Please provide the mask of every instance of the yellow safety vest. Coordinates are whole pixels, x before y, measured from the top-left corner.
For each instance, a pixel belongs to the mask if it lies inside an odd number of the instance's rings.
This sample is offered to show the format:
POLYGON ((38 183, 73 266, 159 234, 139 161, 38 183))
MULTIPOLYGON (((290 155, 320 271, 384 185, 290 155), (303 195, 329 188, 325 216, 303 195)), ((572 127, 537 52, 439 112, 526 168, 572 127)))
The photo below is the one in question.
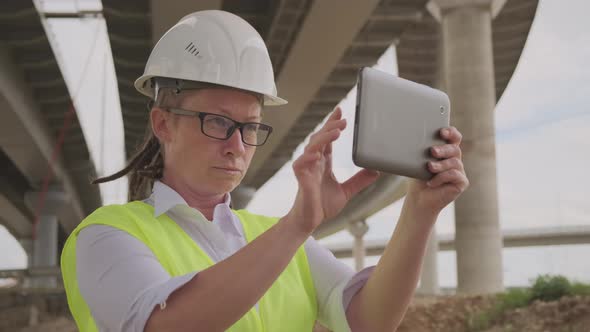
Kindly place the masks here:
MULTIPOLYGON (((79 290, 76 274, 76 244, 77 236, 81 229, 93 224, 102 224, 118 228, 134 236, 150 248, 166 271, 172 276, 178 276, 208 268, 214 264, 210 257, 171 219, 165 213, 155 219, 154 209, 151 205, 138 201, 120 205, 106 206, 98 209, 79 224, 66 241, 61 258, 61 268, 69 306, 80 332, 94 332, 98 330, 90 311, 79 290)), ((289 264, 259 301, 259 312, 253 307, 239 320, 226 331, 234 332, 295 332, 312 331, 317 315, 317 306, 316 295, 305 250, 302 245, 289 264)), ((242 223, 247 243, 253 240, 275 224, 279 219, 251 214, 244 210, 234 211, 242 223)), ((235 282, 239 282, 238 275, 235 282)))

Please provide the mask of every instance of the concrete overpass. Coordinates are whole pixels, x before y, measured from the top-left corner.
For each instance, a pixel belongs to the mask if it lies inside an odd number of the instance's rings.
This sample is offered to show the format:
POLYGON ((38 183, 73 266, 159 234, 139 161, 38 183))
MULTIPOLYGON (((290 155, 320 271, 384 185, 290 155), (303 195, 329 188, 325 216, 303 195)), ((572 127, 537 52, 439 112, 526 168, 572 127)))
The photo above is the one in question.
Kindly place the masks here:
MULTIPOLYGON (((333 0, 313 1, 307 0, 187 1, 183 0, 159 1, 128 1, 104 0, 103 5, 114 57, 124 121, 127 156, 131 155, 144 136, 148 114, 145 107, 147 100, 134 91, 133 82, 142 72, 151 47, 166 29, 188 12, 204 9, 223 9, 241 16, 252 24, 266 41, 274 66, 279 94, 290 102, 279 111, 266 111, 263 118, 275 128, 272 139, 257 151, 245 180, 233 194, 238 206, 245 206, 254 192, 278 171, 292 156, 294 150, 317 125, 345 96, 355 84, 359 67, 372 65, 391 44, 396 46, 400 76, 448 91, 453 102, 452 121, 464 134, 464 160, 473 185, 456 204, 460 285, 467 292, 497 291, 502 288, 501 265, 501 240, 497 210, 493 116, 494 106, 506 87, 518 62, 537 8, 537 0, 387 0, 345 1, 333 0), (491 258, 487 267, 479 264, 483 255, 491 258)), ((405 181, 394 176, 386 176, 352 201, 343 213, 318 229, 316 234, 319 238, 341 230, 352 222, 362 220, 404 195, 405 181)))
MULTIPOLYGON (((561 227, 550 227, 506 230, 502 234, 504 248, 516 248, 540 246, 581 245, 586 245, 590 244, 590 226, 563 226, 561 227)), ((10 270, 0 270, 0 279, 5 278, 12 278, 16 280, 18 284, 22 284, 25 278, 29 277, 46 276, 60 276, 61 272, 59 268, 55 267, 41 267, 39 268, 34 268, 10 270)), ((363 269, 363 261, 365 256, 378 256, 382 254, 384 249, 390 238, 379 238, 365 241, 361 263, 357 268, 357 270, 363 269)), ((327 244, 325 247, 331 251, 337 258, 352 258, 356 256, 355 247, 354 243, 350 242, 337 243, 327 244)), ((454 235, 450 234, 445 234, 437 236, 438 247, 439 251, 456 251, 454 235)))
MULTIPOLYGON (((454 103, 453 121, 466 135, 466 165, 472 169, 473 190, 465 194, 464 208, 458 212, 458 233, 476 235, 473 239, 490 238, 493 243, 482 241, 484 249, 498 252, 503 240, 505 247, 569 243, 588 243, 588 229, 539 230, 532 235, 498 231, 495 202, 495 173, 490 167, 495 160, 494 153, 478 159, 478 152, 493 149, 489 118, 495 104, 501 97, 517 65, 537 8, 537 0, 370 0, 366 1, 306 0, 208 0, 204 1, 104 0, 103 5, 114 57, 124 122, 127 155, 131 155, 143 137, 147 121, 146 100, 133 90, 133 81, 140 75, 152 45, 166 29, 188 12, 203 9, 224 9, 242 16, 256 28, 266 40, 273 60, 279 92, 291 102, 279 112, 265 112, 265 120, 274 126, 273 140, 258 152, 243 184, 234 195, 245 205, 253 192, 271 178, 292 156, 294 150, 355 84, 357 69, 373 65, 386 48, 393 44, 396 48, 400 76, 448 91, 454 103), (479 220, 481 214, 486 218, 482 229, 464 223, 479 220), (477 201, 491 202, 482 210, 477 210, 477 201), (486 126, 478 128, 478 115, 486 126), (463 61, 472 57, 476 62, 463 61), (474 110, 482 103, 481 111, 474 110), (478 141, 484 135, 485 142, 478 141)), ((87 214, 100 205, 98 189, 87 184, 88 175, 94 173, 80 124, 74 116, 60 157, 54 160, 51 156, 66 114, 70 96, 38 16, 32 4, 25 1, 9 0, 0 3, 0 25, 6 32, 0 39, 0 100, 3 112, 0 159, 3 169, 0 185, 0 221, 32 254, 31 227, 35 212, 34 203, 48 169, 53 168, 55 176, 49 187, 60 208, 43 212, 44 220, 60 220, 60 241, 87 214)), ((385 176, 352 201, 341 214, 319 229, 315 235, 322 237, 352 226, 400 198, 405 194, 405 179, 394 176, 385 176)), ((433 237, 435 251, 457 249, 458 253, 482 252, 477 246, 461 237, 456 241, 447 236, 433 237)), ((32 266, 27 275, 32 276, 55 275, 56 270, 32 266)), ((367 242, 368 254, 378 253, 384 246, 383 242, 367 242)), ((338 256, 349 255, 353 251, 343 248, 333 248, 338 256)), ((480 255, 458 261, 477 261, 480 255)), ((12 276, 22 276, 21 272, 11 271, 12 276)), ((487 291, 469 287, 465 291, 487 291)))
MULTIPOLYGON (((522 229, 507 230, 502 233, 503 243, 503 248, 511 248, 541 246, 574 245, 585 245, 590 244, 590 226, 565 226, 563 227, 553 227, 522 229)), ((346 243, 331 244, 325 246, 338 258, 349 258, 354 256, 353 243, 346 243)), ((365 241, 365 254, 369 256, 381 255, 389 239, 378 239, 365 241)), ((451 251, 456 250, 454 235, 450 234, 444 234, 437 237, 439 251, 451 251)))
POLYGON ((0 2, 0 27, 3 32, 0 39, 0 106, 2 117, 0 125, 0 222, 23 246, 29 257, 29 265, 35 266, 56 265, 58 257, 58 248, 65 237, 86 215, 102 204, 98 187, 90 185, 89 180, 95 173, 95 168, 90 158, 84 135, 75 112, 71 107, 71 98, 38 12, 31 1, 7 0, 0 2), (38 216, 37 237, 33 242, 33 222, 38 216), (62 131, 65 125, 68 131, 62 131), (40 197, 45 203, 39 203, 40 197))
MULTIPOLYGON (((193 10, 221 8, 240 15, 250 22, 266 40, 274 64, 279 92, 291 102, 279 112, 265 112, 265 119, 275 128, 272 141, 259 150, 243 184, 233 196, 245 206, 252 193, 277 172, 292 156, 293 151, 355 84, 357 69, 372 65, 392 43, 396 46, 400 76, 446 90, 454 101, 453 121, 466 136, 465 159, 473 187, 465 195, 465 208, 457 213, 459 242, 466 244, 457 253, 476 253, 457 262, 474 262, 486 250, 499 257, 501 245, 497 214, 493 144, 493 124, 490 120, 494 105, 501 96, 517 64, 535 13, 538 0, 432 0, 312 1, 308 0, 186 1, 103 0, 103 8, 112 48, 123 114, 127 156, 131 155, 144 136, 147 120, 146 99, 135 92, 132 83, 142 72, 151 47, 163 32, 183 15, 193 10), (461 240, 465 231, 478 236, 461 240), (479 129, 484 129, 484 139, 480 140, 479 129), (482 156, 479 151, 493 152, 482 156), (471 202, 490 202, 477 205, 471 202)), ((80 125, 74 116, 60 157, 53 161, 52 153, 66 114, 70 98, 42 25, 32 3, 11 0, 2 2, 0 22, 5 30, 1 55, 3 74, 0 83, 0 91, 6 117, 3 125, 1 162, 5 169, 0 200, 2 223, 32 252, 30 239, 35 194, 41 190, 45 171, 52 167, 56 175, 51 185, 54 202, 46 206, 61 208, 43 212, 47 220, 59 220, 62 226, 61 239, 87 214, 100 205, 98 189, 87 184, 88 176, 94 173, 80 125)), ((317 231, 319 237, 338 231, 371 215, 404 195, 405 180, 394 176, 384 176, 373 186, 354 199, 342 214, 317 231)), ((499 265, 497 259, 487 270, 482 268, 480 272, 487 275, 499 265)), ((497 277, 490 284, 497 288, 502 282, 497 277)), ((56 226, 40 233, 57 232, 56 226)))

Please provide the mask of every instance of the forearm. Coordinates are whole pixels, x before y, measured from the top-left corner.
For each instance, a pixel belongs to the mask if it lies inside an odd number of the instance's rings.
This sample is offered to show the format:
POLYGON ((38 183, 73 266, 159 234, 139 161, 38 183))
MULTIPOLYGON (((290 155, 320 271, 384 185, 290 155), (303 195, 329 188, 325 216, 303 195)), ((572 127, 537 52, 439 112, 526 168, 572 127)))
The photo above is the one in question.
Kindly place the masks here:
POLYGON ((385 249, 379 262, 366 284, 353 298, 347 311, 347 315, 352 331, 394 331, 400 324, 410 302, 418 282, 423 259, 429 235, 436 219, 437 215, 415 209, 412 203, 406 200, 400 218, 393 235, 385 249))
POLYGON ((298 249, 307 240, 308 234, 299 233, 288 219, 282 219, 278 223, 232 256, 199 273, 196 277, 171 294, 167 302, 167 307, 163 310, 156 308, 147 322, 145 331, 193 331, 197 326, 204 331, 224 331, 254 306, 286 267, 298 249))

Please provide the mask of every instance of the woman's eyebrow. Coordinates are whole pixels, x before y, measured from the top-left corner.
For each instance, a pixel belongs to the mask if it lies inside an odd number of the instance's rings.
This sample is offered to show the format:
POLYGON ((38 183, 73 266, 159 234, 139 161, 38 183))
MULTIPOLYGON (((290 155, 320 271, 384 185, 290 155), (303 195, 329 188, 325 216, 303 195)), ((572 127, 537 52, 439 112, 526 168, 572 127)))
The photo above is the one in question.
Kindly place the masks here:
POLYGON ((246 120, 252 120, 261 121, 262 117, 260 116, 250 116, 246 118, 248 119, 246 120))
MULTIPOLYGON (((233 119, 233 115, 227 110, 223 108, 215 108, 215 110, 220 112, 224 115, 228 117, 233 119)), ((246 118, 246 120, 250 121, 253 120, 259 121, 262 119, 261 115, 251 115, 246 118)))

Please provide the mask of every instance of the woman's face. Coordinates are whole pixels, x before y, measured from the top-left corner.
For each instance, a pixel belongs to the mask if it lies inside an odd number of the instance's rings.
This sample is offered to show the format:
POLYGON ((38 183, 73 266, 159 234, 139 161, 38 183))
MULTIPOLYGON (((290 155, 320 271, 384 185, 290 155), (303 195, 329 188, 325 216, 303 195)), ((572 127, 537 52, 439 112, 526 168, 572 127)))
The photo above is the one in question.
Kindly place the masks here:
MULTIPOLYGON (((191 117, 172 114, 161 110, 161 117, 166 119, 159 122, 156 115, 155 125, 161 127, 154 130, 164 146, 164 179, 172 184, 186 186, 192 191, 204 195, 211 195, 224 194, 233 190, 242 180, 249 166, 256 148, 242 142, 240 130, 236 130, 228 140, 220 140, 205 136, 201 130, 201 120, 197 117, 191 117)), ((185 110, 213 113, 225 116, 239 122, 261 122, 261 106, 259 101, 255 96, 237 90, 217 88, 186 92, 179 107, 185 110)))

